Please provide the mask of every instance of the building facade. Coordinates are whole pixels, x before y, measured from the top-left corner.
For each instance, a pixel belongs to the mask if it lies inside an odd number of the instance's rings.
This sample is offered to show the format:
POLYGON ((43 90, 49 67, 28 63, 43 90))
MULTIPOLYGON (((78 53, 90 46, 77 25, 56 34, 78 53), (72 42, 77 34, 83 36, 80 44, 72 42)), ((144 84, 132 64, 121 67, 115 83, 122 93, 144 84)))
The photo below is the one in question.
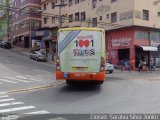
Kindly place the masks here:
POLYGON ((7 41, 8 39, 8 19, 9 21, 8 13, 9 13, 7 8, 9 4, 8 0, 0 0, 0 4, 1 8, 0 13, 0 40, 7 41))
POLYGON ((10 21, 9 19, 9 38, 13 43, 13 45, 20 47, 27 48, 31 48, 33 44, 31 38, 32 40, 31 32, 37 30, 41 27, 41 13, 39 11, 41 7, 40 5, 41 1, 39 0, 10 0, 9 3, 10 7, 9 14, 10 21))
POLYGON ((108 60, 115 64, 119 61, 123 59, 127 59, 129 60, 134 59, 135 61, 134 66, 137 67, 138 65, 138 59, 142 59, 149 64, 151 59, 158 64, 160 63, 158 47, 160 43, 160 0, 42 0, 41 9, 44 14, 42 17, 42 27, 47 28, 69 27, 97 27, 102 28, 106 30, 106 36, 107 56, 108 60), (61 15, 61 20, 60 18, 61 15))

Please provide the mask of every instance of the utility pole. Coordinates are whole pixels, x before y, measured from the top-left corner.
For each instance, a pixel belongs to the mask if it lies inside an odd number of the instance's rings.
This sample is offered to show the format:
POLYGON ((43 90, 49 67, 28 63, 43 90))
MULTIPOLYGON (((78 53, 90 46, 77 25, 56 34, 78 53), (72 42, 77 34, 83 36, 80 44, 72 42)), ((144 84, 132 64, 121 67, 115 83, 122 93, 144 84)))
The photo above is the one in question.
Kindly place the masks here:
POLYGON ((32 50, 32 38, 31 34, 32 30, 31 23, 31 16, 30 18, 31 14, 31 0, 29 0, 29 18, 30 16, 29 23, 29 47, 31 52, 32 50))
POLYGON ((62 0, 60 0, 60 4, 58 5, 54 5, 55 7, 59 7, 59 20, 58 18, 59 22, 59 26, 57 27, 61 28, 62 26, 62 17, 61 13, 62 15, 61 11, 62 7, 66 6, 68 4, 64 4, 64 0, 62 3, 62 0))

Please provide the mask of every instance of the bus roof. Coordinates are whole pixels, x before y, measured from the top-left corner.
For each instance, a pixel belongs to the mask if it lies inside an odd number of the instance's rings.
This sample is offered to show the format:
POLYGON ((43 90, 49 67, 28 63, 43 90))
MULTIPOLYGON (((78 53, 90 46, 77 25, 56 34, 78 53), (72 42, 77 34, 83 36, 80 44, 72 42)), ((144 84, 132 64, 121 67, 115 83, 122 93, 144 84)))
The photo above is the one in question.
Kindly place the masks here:
POLYGON ((97 31, 103 31, 104 33, 104 29, 98 28, 94 28, 80 27, 75 27, 71 28, 62 28, 57 31, 60 32, 65 31, 78 30, 84 30, 97 31))

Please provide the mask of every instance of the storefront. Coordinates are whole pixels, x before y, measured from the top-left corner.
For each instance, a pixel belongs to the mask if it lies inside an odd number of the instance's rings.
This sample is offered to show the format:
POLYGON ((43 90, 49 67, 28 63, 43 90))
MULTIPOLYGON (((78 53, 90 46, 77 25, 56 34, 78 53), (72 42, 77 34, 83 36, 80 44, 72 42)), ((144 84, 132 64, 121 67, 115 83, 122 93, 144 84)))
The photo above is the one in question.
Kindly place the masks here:
POLYGON ((137 67, 138 67, 138 60, 140 59, 144 61, 149 65, 151 60, 153 59, 157 64, 160 63, 160 52, 158 51, 158 47, 160 44, 160 32, 155 34, 155 32, 151 32, 152 30, 148 28, 140 27, 129 27, 131 28, 126 28, 109 31, 106 32, 107 56, 108 61, 110 61, 114 64, 116 64, 120 61, 125 59, 130 60, 134 60, 135 62, 134 66, 137 67), (155 42, 156 44, 158 46, 155 46, 155 42))
POLYGON ((110 61, 114 64, 118 63, 118 61, 126 59, 130 60, 130 59, 136 55, 134 55, 133 40, 133 31, 131 30, 120 30, 116 31, 111 31, 106 33, 107 41, 107 57, 108 61, 110 61))
POLYGON ((49 44, 48 40, 47 42, 44 40, 42 39, 49 36, 50 35, 48 30, 42 30, 40 31, 32 31, 31 36, 32 40, 31 38, 32 42, 32 49, 35 45, 36 43, 37 49, 48 49, 49 48, 49 44))

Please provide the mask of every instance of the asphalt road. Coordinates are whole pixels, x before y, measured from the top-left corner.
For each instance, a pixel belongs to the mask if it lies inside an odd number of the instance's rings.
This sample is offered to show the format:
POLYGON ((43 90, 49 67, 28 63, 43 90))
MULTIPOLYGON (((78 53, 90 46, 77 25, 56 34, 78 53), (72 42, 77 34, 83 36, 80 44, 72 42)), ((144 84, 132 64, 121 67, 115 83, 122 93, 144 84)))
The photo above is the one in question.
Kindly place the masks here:
MULTIPOLYGON (((102 86, 94 86, 84 85, 71 87, 64 84, 63 85, 64 81, 56 81, 54 75, 55 65, 48 63, 38 62, 29 59, 29 57, 20 53, 17 53, 11 50, 0 49, 0 113, 9 113, 24 114, 28 113, 37 114, 44 114, 48 113, 57 114, 72 114, 107 113, 160 113, 160 93, 159 95, 160 87, 160 70, 152 73, 146 73, 130 72, 126 71, 122 72, 117 70, 112 74, 107 74, 106 80, 102 86)), ((60 120, 64 120, 65 118, 60 118, 56 116, 60 120)))

